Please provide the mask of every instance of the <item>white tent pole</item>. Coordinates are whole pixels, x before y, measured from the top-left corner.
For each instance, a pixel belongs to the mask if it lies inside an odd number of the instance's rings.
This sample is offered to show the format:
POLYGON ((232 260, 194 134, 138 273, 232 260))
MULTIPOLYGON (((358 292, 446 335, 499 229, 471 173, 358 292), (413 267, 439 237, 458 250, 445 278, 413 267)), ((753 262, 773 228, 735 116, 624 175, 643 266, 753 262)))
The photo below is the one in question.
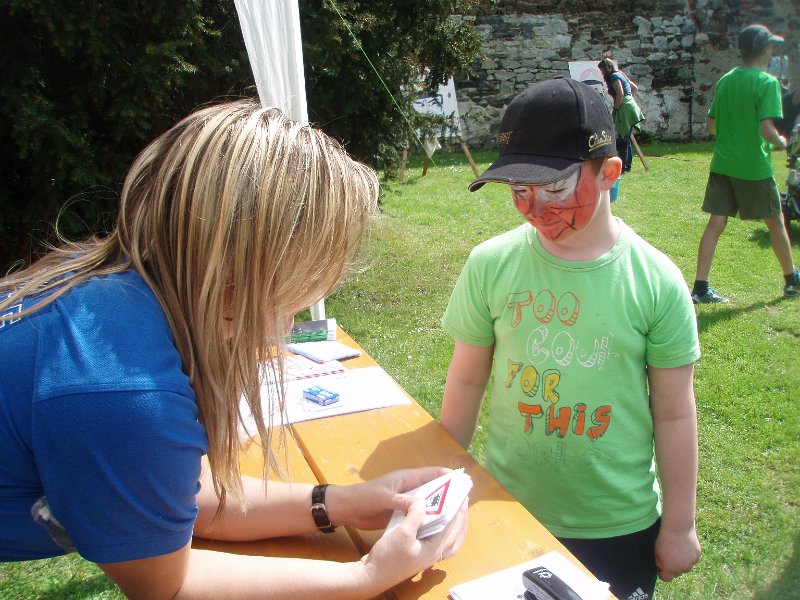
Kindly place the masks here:
MULTIPOLYGON (((234 0, 260 100, 262 105, 279 107, 288 117, 308 125, 308 117, 305 86, 298 0, 234 0)), ((325 308, 323 299, 310 308, 313 320, 325 319, 325 308)))

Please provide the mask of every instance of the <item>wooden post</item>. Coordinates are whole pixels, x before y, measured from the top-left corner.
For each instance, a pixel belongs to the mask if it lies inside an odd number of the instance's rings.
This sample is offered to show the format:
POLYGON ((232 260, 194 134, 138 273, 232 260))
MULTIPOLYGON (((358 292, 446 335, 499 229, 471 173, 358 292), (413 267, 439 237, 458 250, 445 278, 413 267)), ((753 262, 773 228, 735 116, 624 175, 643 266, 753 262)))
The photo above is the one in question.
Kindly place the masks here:
POLYGON ((630 137, 633 145, 645 169, 645 171, 649 171, 649 165, 644 156, 632 131, 630 137))
POLYGON ((403 185, 406 165, 408 157, 408 147, 404 147, 403 151, 399 176, 399 183, 403 185))
POLYGON ((479 171, 475 163, 467 145, 462 136, 460 139, 461 146, 464 152, 467 157, 476 178, 479 177, 479 171))

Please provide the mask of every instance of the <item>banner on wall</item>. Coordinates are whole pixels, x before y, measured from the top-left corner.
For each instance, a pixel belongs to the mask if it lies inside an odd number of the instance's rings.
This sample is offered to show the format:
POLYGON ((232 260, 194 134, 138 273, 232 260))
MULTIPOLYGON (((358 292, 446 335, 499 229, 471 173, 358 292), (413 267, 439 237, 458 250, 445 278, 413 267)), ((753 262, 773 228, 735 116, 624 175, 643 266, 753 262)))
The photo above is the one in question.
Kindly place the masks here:
POLYGON ((435 95, 431 97, 422 97, 414 101, 413 106, 418 112, 452 119, 452 123, 447 134, 458 137, 461 137, 460 123, 460 119, 454 82, 451 76, 446 84, 440 85, 435 95))

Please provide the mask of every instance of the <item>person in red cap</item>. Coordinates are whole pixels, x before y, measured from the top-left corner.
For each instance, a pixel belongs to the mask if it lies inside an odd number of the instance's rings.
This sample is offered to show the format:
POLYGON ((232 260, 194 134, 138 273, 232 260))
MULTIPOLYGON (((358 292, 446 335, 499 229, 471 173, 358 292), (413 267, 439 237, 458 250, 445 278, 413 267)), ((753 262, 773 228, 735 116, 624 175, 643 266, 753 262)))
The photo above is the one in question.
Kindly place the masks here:
POLYGON ((784 42, 783 38, 774 34, 765 25, 753 24, 741 30, 738 41, 743 63, 724 75, 718 82, 708 116, 707 131, 716 137, 702 210, 711 215, 699 242, 695 282, 691 296, 695 303, 726 303, 729 299, 710 287, 709 278, 717 243, 726 226, 729 217, 763 220, 768 229, 773 250, 784 275, 784 296, 790 298, 800 295, 800 275, 793 262, 790 243, 784 226, 779 193, 774 177, 771 155, 772 148, 787 149, 786 139, 776 128, 774 121, 782 117, 781 87, 777 79, 765 70, 776 44, 784 42))
POLYGON ((470 445, 492 371, 486 466, 495 477, 619 598, 645 600, 653 596, 657 575, 666 581, 690 570, 701 556, 695 525, 697 466, 697 432, 692 367, 700 355, 695 312, 683 275, 671 261, 611 214, 609 191, 621 172, 621 159, 616 155, 614 124, 601 94, 585 84, 567 78, 536 82, 509 104, 500 123, 498 159, 469 186, 473 192, 490 181, 510 186, 512 201, 526 223, 473 248, 453 291, 441 324, 456 339, 443 397, 441 423, 464 448, 470 445))

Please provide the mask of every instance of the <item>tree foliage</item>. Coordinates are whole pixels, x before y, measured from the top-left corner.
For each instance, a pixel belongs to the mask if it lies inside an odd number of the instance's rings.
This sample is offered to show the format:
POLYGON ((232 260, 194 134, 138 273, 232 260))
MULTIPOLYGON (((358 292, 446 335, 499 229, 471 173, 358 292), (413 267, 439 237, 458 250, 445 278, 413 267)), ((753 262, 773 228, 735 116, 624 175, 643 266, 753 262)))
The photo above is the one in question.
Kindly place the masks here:
POLYGON ((306 80, 310 119, 330 134, 347 142, 347 148, 354 155, 380 169, 391 170, 397 165, 397 149, 406 145, 414 136, 414 130, 425 125, 412 108, 412 102, 421 93, 435 90, 456 72, 465 71, 480 53, 481 39, 470 21, 451 16, 469 14, 476 2, 461 0, 407 0, 400 2, 365 0, 300 0, 306 80), (418 86, 421 76, 425 82, 418 86))
POLYGON ((68 199, 76 199, 69 210, 63 213, 60 227, 67 236, 78 236, 103 228, 113 221, 117 194, 130 161, 144 145, 198 103, 226 93, 238 94, 250 75, 243 43, 231 44, 240 34, 234 11, 221 3, 160 0, 133 0, 126 3, 84 2, 76 0, 6 0, 0 7, 0 53, 6 60, 0 72, 0 136, 5 160, 0 161, 0 250, 6 263, 17 258, 29 259, 31 245, 49 236, 48 225, 68 199))
MULTIPOLYGON (((256 95, 237 15, 231 0, 131 0, 121 3, 68 0, 5 0, 0 6, 0 54, 6 60, 0 72, 0 142, 4 156, 0 163, 0 269, 17 259, 31 260, 37 241, 50 238, 49 225, 70 198, 70 207, 60 215, 59 229, 69 238, 106 230, 113 222, 119 189, 130 162, 148 141, 202 104, 226 98, 256 95)), ((468 14, 474 2, 466 0, 372 0, 299 0, 309 112, 312 122, 343 142, 354 156, 378 168, 389 169, 397 162, 397 149, 404 145, 419 122, 410 105, 416 92, 413 86, 425 66, 427 83, 434 88, 451 74, 466 69, 479 53, 480 39, 468 21, 450 18, 451 14, 468 14)))

